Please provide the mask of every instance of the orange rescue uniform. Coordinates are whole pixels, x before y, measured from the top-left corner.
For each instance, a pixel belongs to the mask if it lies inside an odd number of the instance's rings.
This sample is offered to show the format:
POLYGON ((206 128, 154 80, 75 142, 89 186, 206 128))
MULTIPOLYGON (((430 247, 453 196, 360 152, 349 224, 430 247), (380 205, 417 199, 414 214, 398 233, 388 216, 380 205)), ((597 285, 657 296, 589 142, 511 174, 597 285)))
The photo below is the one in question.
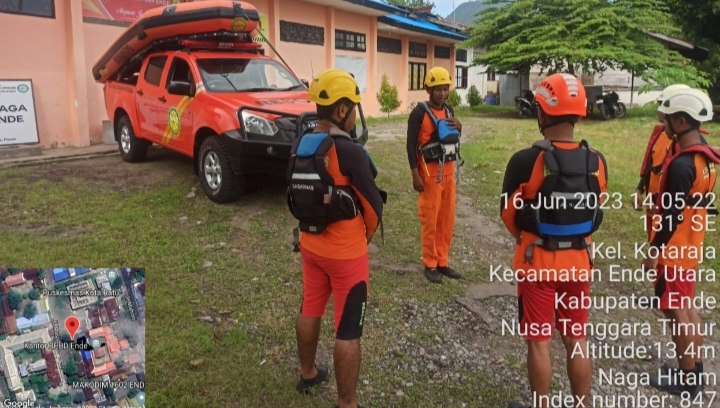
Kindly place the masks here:
MULTIPOLYGON (((436 182, 439 163, 435 162, 426 163, 419 152, 418 147, 427 143, 435 129, 435 125, 433 121, 424 109, 418 105, 411 113, 408 120, 407 148, 409 161, 411 169, 417 167, 424 180, 424 191, 418 195, 418 215, 421 225, 421 237, 422 259, 425 266, 431 268, 449 266, 449 256, 455 221, 456 195, 455 162, 447 162, 443 164, 441 184, 436 182)), ((430 108, 438 119, 447 119, 445 109, 439 109, 430 108)), ((454 115, 451 107, 450 112, 454 115)))

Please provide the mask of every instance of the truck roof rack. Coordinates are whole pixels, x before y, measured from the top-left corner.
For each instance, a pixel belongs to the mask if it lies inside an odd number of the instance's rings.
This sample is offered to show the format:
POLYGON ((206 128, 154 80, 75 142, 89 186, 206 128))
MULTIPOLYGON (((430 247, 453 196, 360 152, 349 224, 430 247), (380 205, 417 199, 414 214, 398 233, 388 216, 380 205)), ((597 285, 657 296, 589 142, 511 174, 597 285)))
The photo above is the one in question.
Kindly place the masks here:
POLYGON ((172 51, 176 50, 180 51, 201 50, 221 50, 225 52, 231 52, 246 53, 261 55, 265 54, 261 44, 254 42, 250 33, 238 33, 227 31, 216 31, 207 33, 188 35, 180 35, 155 41, 141 50, 128 60, 118 71, 114 76, 116 78, 122 78, 126 73, 126 71, 145 59, 148 54, 161 51, 172 51))

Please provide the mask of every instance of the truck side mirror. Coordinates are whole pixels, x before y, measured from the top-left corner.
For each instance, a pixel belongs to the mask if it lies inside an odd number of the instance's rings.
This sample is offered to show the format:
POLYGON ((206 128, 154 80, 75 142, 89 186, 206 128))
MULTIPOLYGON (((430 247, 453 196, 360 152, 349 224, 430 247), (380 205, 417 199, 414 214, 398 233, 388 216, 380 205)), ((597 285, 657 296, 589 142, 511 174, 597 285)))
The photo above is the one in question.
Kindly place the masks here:
POLYGON ((191 84, 187 82, 171 81, 167 88, 168 93, 175 95, 186 96, 193 96, 192 88, 191 84))
POLYGON ((309 88, 309 84, 308 80, 304 79, 303 80, 302 78, 301 83, 305 85, 305 87, 309 88))

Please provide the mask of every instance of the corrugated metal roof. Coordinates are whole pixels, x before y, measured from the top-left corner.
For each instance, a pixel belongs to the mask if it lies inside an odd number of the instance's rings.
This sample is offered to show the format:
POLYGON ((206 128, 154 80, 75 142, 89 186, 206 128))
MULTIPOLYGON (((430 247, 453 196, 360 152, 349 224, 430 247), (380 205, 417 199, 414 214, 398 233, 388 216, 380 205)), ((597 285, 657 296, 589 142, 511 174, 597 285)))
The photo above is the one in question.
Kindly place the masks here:
POLYGON ((409 30, 452 39, 462 41, 468 39, 469 37, 455 32, 444 29, 437 25, 430 22, 397 15, 389 15, 378 17, 378 21, 390 25, 409 30))
POLYGON ((54 268, 53 271, 54 280, 57 282, 57 281, 61 281, 70 278, 70 272, 68 268, 54 268))

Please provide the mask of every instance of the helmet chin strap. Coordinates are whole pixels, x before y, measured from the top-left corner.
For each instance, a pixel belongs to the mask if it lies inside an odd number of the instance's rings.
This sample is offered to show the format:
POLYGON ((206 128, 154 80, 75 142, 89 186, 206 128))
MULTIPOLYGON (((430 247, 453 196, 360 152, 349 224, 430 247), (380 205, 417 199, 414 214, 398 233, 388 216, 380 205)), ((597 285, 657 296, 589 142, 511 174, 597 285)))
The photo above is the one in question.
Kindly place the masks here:
POLYGON ((553 127, 561 124, 566 123, 570 124, 573 128, 575 123, 569 120, 558 120, 552 121, 544 125, 541 124, 539 115, 538 114, 537 119, 539 130, 543 136, 545 130, 551 127, 553 127))
POLYGON ((679 141, 680 138, 686 134, 694 130, 698 130, 700 128, 692 127, 678 133, 677 134, 669 118, 666 118, 666 120, 668 127, 670 131, 673 135, 671 140, 679 141))
POLYGON ((353 104, 351 106, 346 113, 344 117, 341 121, 335 121, 334 119, 330 119, 330 121, 344 131, 345 129, 345 125, 347 121, 351 115, 356 106, 357 105, 353 104))

